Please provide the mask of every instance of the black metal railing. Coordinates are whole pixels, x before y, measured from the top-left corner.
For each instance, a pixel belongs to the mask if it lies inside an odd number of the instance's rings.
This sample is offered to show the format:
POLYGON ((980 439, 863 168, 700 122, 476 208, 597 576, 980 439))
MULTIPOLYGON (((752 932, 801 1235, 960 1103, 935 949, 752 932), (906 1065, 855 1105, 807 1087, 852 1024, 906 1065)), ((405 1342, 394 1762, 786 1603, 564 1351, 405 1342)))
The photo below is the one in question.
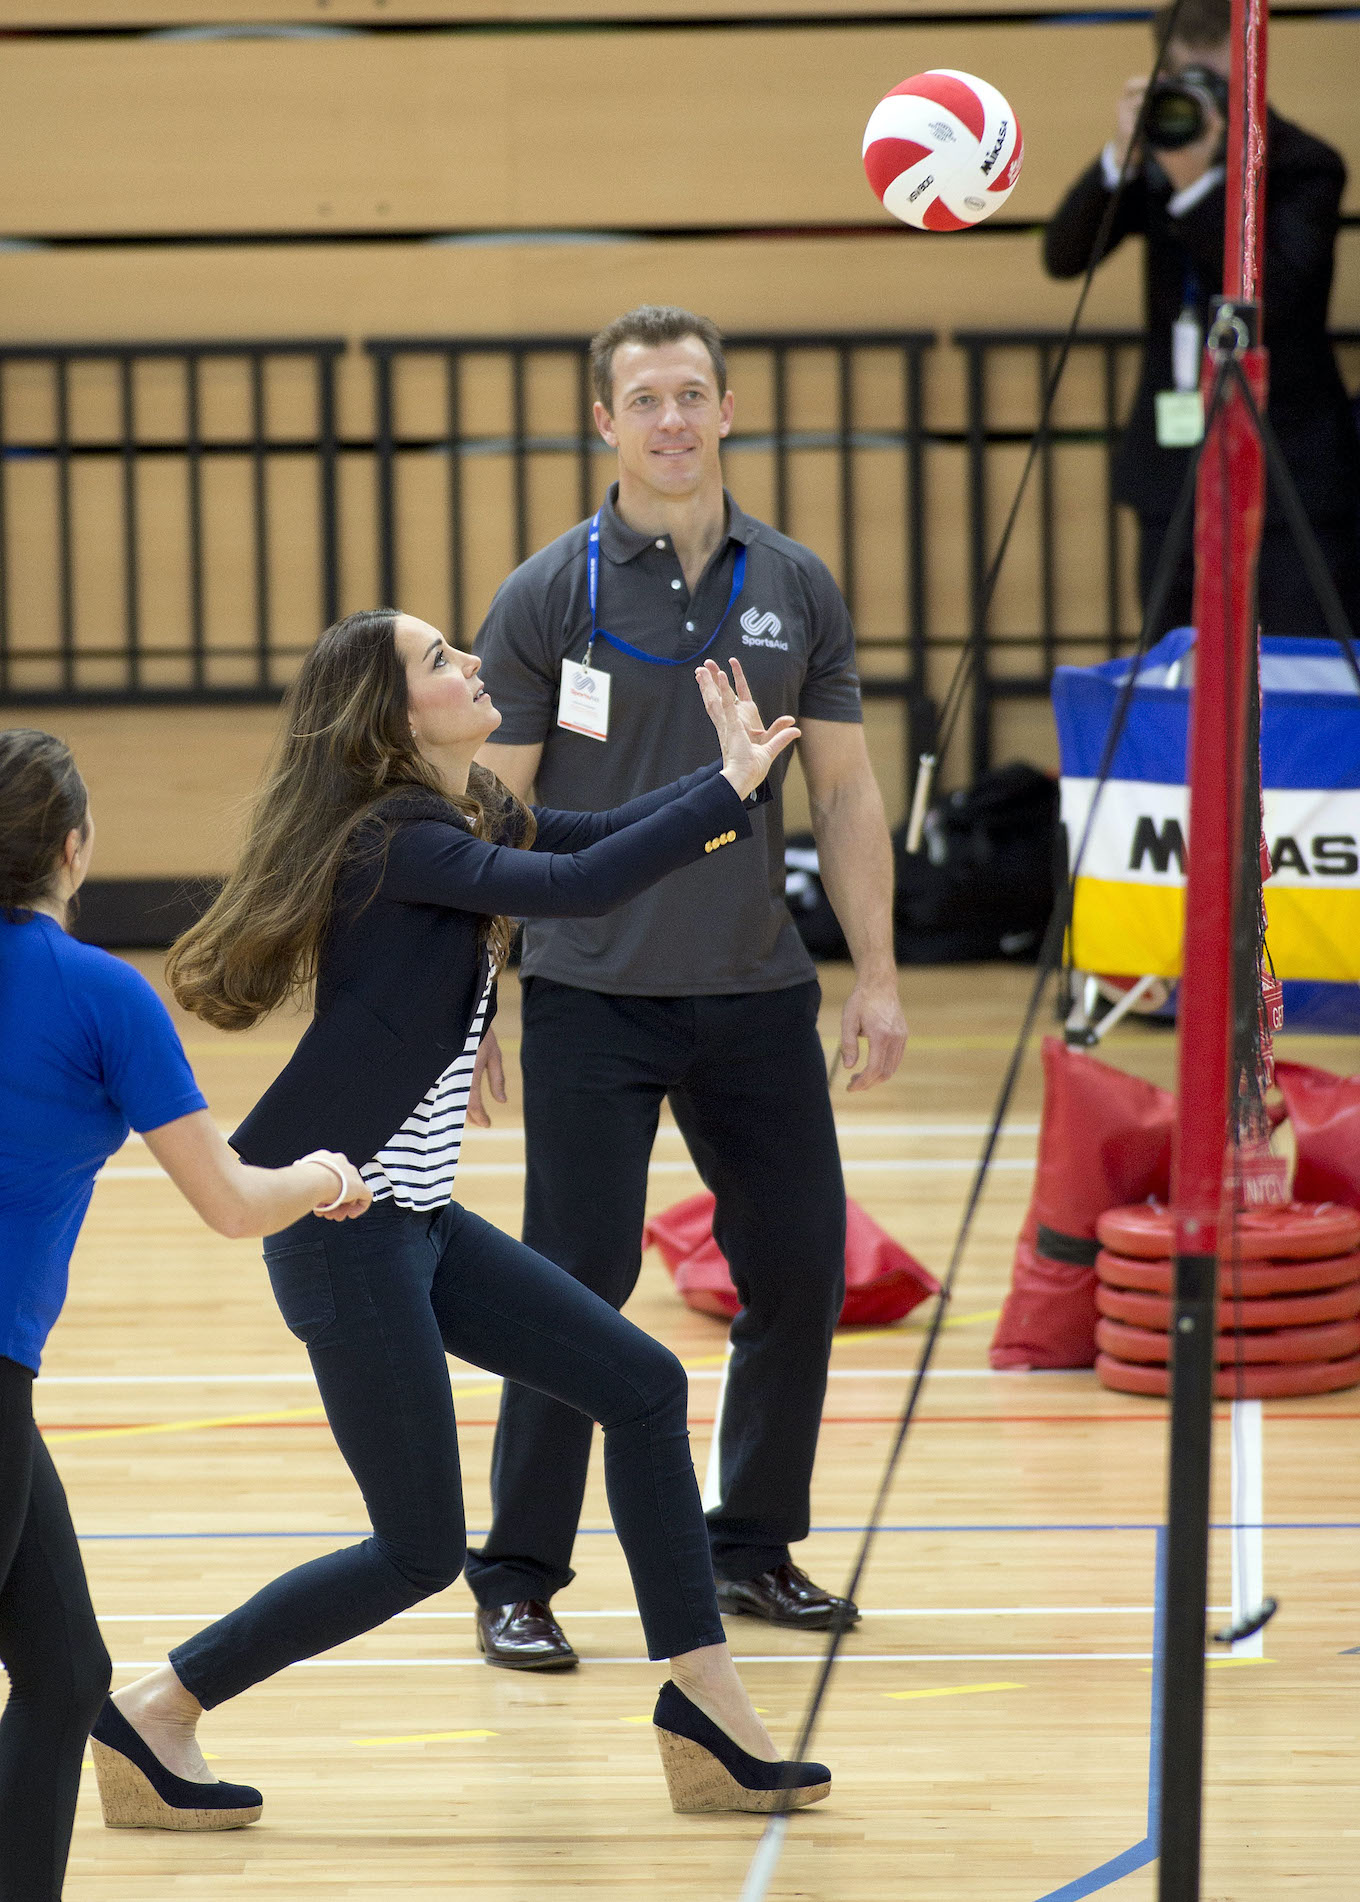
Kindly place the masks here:
MULTIPOLYGON (((580 338, 405 338, 369 339, 374 370, 379 589, 388 601, 426 600, 457 642, 471 639, 502 573, 596 508, 613 474, 613 455, 595 430, 586 343, 580 338), (480 559, 483 536, 497 546, 494 560, 480 559)), ((724 443, 726 477, 739 502, 780 530, 813 544, 835 572, 858 628, 867 692, 903 703, 909 750, 927 743, 931 729, 928 665, 924 364, 934 333, 735 334, 724 340, 732 375, 742 391, 737 427, 724 443), (894 495, 891 533, 867 535, 861 530, 862 498, 888 480, 894 495)))
POLYGON ((1137 635, 1137 602, 1128 584, 1125 540, 1130 525, 1114 502, 1112 461, 1143 341, 1141 332, 1124 330, 1083 331, 1072 341, 1064 394, 1076 386, 1075 400, 1054 406, 1056 419, 1041 427, 1044 401, 1065 332, 1014 331, 960 331, 953 336, 966 361, 966 436, 968 463, 969 627, 973 674, 970 762, 974 775, 992 763, 996 709, 1001 701, 1047 696, 1054 667, 1067 657, 1113 658, 1137 635), (1036 584, 1020 612, 1020 625, 997 631, 985 587, 1015 489, 1014 479, 996 484, 991 477, 1001 449, 1028 448, 1037 444, 1028 509, 1016 526, 1017 543, 1006 559, 1020 559, 1030 537, 1036 584), (1091 548, 1089 513, 1077 517, 1074 537, 1057 504, 1059 466, 1069 448, 1099 451, 1098 546, 1091 548), (1060 632, 1058 610, 1059 576, 1069 564, 1081 564, 1083 621, 1060 632), (999 421, 991 390, 996 371, 1019 357, 1023 365, 1012 394, 1014 421, 999 421), (1091 562, 1099 565, 1099 584, 1091 583, 1091 562))
POLYGON ((275 697, 289 662, 336 612, 339 568, 335 380, 343 339, 0 345, 0 695, 12 702, 275 697))
MULTIPOLYGON (((496 587, 514 565, 598 506, 614 463, 595 429, 583 338, 386 338, 346 361, 340 339, 0 347, 0 698, 12 703, 277 698, 320 625, 380 598, 442 622, 455 639, 470 641, 496 587), (347 429, 337 430, 338 381, 343 373, 347 429)), ((1062 338, 1057 331, 961 331, 962 387, 928 331, 733 335, 726 346, 741 406, 726 448, 726 475, 741 505, 822 554, 844 591, 858 630, 866 692, 902 705, 906 760, 932 745, 936 703, 960 651, 970 644, 976 671, 964 772, 991 764, 1006 704, 1047 697, 1053 666, 1125 652, 1138 630, 1132 523, 1111 499, 1110 460, 1136 378, 1140 333, 1108 330, 1078 336, 995 596, 984 608, 985 580, 1062 338)), ((1349 385, 1360 383, 1360 329, 1334 333, 1349 385)))

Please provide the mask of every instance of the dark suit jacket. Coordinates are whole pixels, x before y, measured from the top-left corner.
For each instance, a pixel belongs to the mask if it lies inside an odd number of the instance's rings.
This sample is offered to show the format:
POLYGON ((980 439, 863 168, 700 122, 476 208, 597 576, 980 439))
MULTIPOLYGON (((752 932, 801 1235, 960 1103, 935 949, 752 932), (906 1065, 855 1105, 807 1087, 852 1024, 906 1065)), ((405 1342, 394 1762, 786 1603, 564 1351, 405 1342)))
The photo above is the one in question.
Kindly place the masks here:
MULTIPOLYGON (((1360 443, 1326 330, 1335 241, 1346 174, 1341 156, 1302 128, 1268 113, 1264 280, 1264 341, 1270 352, 1269 416, 1310 517, 1321 520, 1353 517, 1360 495, 1360 443)), ((1173 513, 1189 453, 1156 445, 1154 395, 1171 387, 1171 329, 1181 307, 1189 268, 1199 285, 1201 321, 1208 299, 1222 292, 1224 189, 1221 183, 1178 219, 1166 211, 1172 187, 1151 164, 1130 181, 1117 211, 1105 255, 1134 232, 1146 237, 1145 290, 1146 349, 1135 402, 1115 459, 1115 494, 1144 515, 1165 520, 1173 513)), ((1080 177, 1052 218, 1045 235, 1045 264, 1058 278, 1076 277, 1086 270, 1110 196, 1099 161, 1080 177)), ((1279 504, 1272 496, 1268 512, 1278 519, 1279 504)))
POLYGON ((320 959, 314 1018, 287 1066, 229 1140, 246 1162, 279 1167, 316 1147, 336 1150, 363 1164, 381 1149, 452 1061, 461 1053, 489 971, 482 929, 486 917, 599 916, 636 895, 667 873, 752 834, 746 807, 770 798, 766 785, 744 803, 715 763, 613 811, 597 814, 535 809, 539 830, 532 851, 477 839, 453 807, 415 788, 395 793, 355 835, 355 845, 339 876, 331 926, 320 959))

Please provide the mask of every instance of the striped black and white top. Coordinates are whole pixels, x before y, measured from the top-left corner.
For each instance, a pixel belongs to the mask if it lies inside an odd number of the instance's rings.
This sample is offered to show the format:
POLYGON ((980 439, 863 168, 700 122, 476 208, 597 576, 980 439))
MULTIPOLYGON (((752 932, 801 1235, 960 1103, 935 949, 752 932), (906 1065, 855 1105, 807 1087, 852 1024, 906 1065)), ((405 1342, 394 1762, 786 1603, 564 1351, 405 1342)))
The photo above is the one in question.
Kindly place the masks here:
POLYGON ((376 1157, 359 1170, 375 1201, 391 1198, 402 1208, 426 1212, 445 1206, 451 1199, 466 1117, 471 1079, 486 1020, 492 981, 489 977, 470 1026, 464 1050, 442 1074, 376 1157))

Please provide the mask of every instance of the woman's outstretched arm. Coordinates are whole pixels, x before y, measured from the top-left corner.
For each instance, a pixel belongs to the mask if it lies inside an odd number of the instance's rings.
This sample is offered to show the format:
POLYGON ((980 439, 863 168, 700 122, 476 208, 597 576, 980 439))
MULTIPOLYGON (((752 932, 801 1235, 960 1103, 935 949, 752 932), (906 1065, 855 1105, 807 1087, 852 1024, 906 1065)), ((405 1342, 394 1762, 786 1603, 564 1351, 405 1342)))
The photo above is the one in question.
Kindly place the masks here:
POLYGON ((439 904, 479 913, 531 917, 603 916, 681 866, 751 835, 745 801, 763 782, 775 758, 800 735, 787 715, 768 729, 751 723, 726 676, 711 662, 695 670, 705 706, 717 730, 723 761, 716 772, 705 768, 644 801, 646 815, 571 852, 526 852, 481 841, 458 826, 430 820, 401 826, 388 851, 382 886, 385 895, 403 902, 439 904))

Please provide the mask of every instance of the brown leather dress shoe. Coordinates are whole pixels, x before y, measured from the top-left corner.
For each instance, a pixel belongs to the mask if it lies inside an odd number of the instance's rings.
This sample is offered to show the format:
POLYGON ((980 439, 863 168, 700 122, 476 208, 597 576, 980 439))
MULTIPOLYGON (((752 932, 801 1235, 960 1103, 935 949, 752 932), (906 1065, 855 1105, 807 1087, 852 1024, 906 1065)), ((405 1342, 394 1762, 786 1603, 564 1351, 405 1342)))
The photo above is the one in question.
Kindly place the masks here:
POLYGON ((519 1601, 513 1604, 478 1608, 476 1619, 477 1643, 488 1664, 512 1669, 547 1671, 573 1669, 580 1661, 553 1615, 543 1601, 519 1601))
POLYGON ((859 1621, 860 1613, 854 1602, 828 1593, 791 1562, 786 1562, 752 1579, 738 1581, 716 1580, 720 1612, 755 1616, 775 1625, 824 1631, 840 1620, 847 1629, 859 1621))

